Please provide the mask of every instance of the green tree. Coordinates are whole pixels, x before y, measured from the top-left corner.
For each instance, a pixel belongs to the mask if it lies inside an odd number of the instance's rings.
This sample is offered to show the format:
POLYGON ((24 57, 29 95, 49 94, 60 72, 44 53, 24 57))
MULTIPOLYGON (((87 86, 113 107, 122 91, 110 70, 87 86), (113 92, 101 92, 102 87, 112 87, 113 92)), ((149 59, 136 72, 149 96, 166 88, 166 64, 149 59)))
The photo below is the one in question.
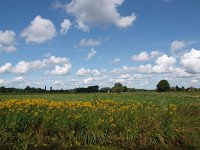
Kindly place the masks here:
POLYGON ((123 91, 124 92, 128 92, 128 90, 127 86, 124 86, 123 91))
POLYGON ((1 87, 0 88, 0 93, 5 93, 6 92, 6 88, 3 86, 1 87))
POLYGON ((99 86, 97 85, 93 86, 89 86, 87 89, 87 92, 90 92, 88 93, 93 92, 99 92, 99 86))
POLYGON ((116 83, 115 82, 114 87, 122 87, 124 86, 120 83, 116 83))
POLYGON ((157 84, 157 91, 160 92, 165 92, 170 91, 170 85, 168 81, 166 80, 162 80, 158 82, 160 83, 157 84))
POLYGON ((181 91, 181 88, 178 86, 174 87, 176 88, 176 91, 181 91))
POLYGON ((124 88, 122 84, 120 83, 115 83, 114 86, 111 91, 115 93, 119 93, 123 92, 124 88))
POLYGON ((181 89, 183 90, 181 91, 185 91, 185 87, 183 85, 181 89))

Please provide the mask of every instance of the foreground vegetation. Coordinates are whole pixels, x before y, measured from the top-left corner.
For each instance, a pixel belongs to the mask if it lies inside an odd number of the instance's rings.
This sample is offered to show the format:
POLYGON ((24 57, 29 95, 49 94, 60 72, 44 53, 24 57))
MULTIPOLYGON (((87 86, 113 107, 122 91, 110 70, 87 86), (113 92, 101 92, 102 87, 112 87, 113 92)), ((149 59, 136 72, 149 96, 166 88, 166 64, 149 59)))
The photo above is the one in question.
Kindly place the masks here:
POLYGON ((135 149, 139 149, 150 148, 154 149, 191 148, 196 148, 200 147, 200 102, 195 102, 185 105, 169 104, 161 105, 161 103, 149 102, 137 102, 128 100, 124 101, 96 100, 86 102, 82 101, 71 102, 69 101, 51 101, 39 99, 35 100, 25 99, 27 100, 8 100, 0 102, 0 149, 21 149, 53 149, 53 147, 57 149, 85 149, 135 149))

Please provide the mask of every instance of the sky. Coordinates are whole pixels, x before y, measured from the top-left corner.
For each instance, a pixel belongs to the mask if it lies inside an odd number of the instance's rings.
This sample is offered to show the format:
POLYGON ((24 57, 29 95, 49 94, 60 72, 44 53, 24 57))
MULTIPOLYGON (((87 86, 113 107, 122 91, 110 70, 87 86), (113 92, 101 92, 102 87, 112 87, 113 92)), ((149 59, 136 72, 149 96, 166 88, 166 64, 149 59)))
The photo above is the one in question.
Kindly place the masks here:
POLYGON ((11 0, 0 0, 0 86, 23 88, 27 86, 42 88, 51 86, 55 89, 69 89, 77 87, 85 87, 93 85, 98 85, 101 87, 111 87, 117 82, 132 88, 136 88, 155 89, 158 82, 163 79, 168 80, 171 86, 188 86, 200 87, 200 0, 41 0, 19 0, 15 1, 11 0))

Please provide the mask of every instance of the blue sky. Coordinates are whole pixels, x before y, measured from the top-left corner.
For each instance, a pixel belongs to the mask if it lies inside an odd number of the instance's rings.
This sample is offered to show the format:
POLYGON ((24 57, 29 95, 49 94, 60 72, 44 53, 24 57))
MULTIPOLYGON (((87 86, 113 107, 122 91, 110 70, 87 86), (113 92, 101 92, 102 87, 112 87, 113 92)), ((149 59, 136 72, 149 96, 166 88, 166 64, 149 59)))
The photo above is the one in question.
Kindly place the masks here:
POLYGON ((200 87, 200 21, 199 17, 200 11, 200 0, 98 0, 45 0, 41 1, 37 0, 20 0, 16 1, 10 0, 0 0, 0 86, 25 88, 27 85, 43 88, 46 84, 48 88, 52 85, 54 89, 65 88, 84 87, 97 84, 101 87, 112 87, 115 82, 119 82, 130 87, 154 89, 159 80, 163 79, 167 79, 172 86, 191 86, 200 87))

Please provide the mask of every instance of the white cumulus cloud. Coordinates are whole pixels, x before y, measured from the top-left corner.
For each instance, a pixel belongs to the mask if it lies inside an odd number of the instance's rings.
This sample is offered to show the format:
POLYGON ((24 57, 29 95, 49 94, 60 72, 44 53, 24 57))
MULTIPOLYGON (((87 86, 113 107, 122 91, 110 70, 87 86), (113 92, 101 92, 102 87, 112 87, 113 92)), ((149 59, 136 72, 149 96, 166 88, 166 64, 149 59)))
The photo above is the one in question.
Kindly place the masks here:
POLYGON ((70 62, 69 61, 69 59, 64 57, 61 57, 51 56, 47 59, 42 60, 48 64, 62 64, 70 62))
POLYGON ((15 38, 16 35, 14 31, 9 30, 3 31, 5 32, 1 31, 0 32, 0 53, 1 51, 9 53, 14 52, 16 51, 15 42, 16 41, 15 38))
POLYGON ((12 67, 12 64, 10 63, 6 63, 6 64, 0 67, 0 74, 9 73, 12 67))
POLYGON ((30 63, 29 62, 21 61, 19 62, 15 65, 16 66, 12 68, 12 72, 20 74, 24 74, 28 72, 30 68, 30 63))
MULTIPOLYGON (((5 65, 1 66, 0 67, 0 74, 11 73, 22 74, 26 74, 29 70, 33 69, 36 70, 45 68, 49 67, 53 65, 64 65, 64 67, 60 67, 60 66, 55 67, 55 71, 54 74, 57 71, 65 70, 67 67, 67 65, 71 66, 71 65, 68 58, 63 57, 49 56, 49 57, 42 60, 26 61, 21 61, 19 62, 14 66, 13 67, 11 63, 6 63, 5 65), (64 69, 61 69, 62 68, 64 69)), ((61 72, 60 74, 62 74, 61 72)))
POLYGON ((156 58, 164 54, 163 53, 163 52, 157 50, 153 50, 153 52, 152 50, 150 54, 149 54, 151 59, 156 58))
POLYGON ((124 28, 131 26, 136 19, 136 16, 134 12, 132 15, 124 17, 122 17, 117 20, 117 25, 116 23, 117 27, 124 28))
POLYGON ((60 33, 64 35, 65 34, 71 29, 72 24, 70 20, 68 19, 64 19, 62 23, 61 24, 61 28, 60 33))
POLYGON ((131 59, 133 61, 148 61, 150 58, 146 51, 142 52, 141 53, 137 55, 133 55, 131 59))
POLYGON ((136 68, 134 67, 123 66, 122 68, 115 68, 110 72, 113 74, 123 74, 130 73, 134 71, 135 71, 136 68))
POLYGON ((101 76, 103 77, 89 77, 85 79, 83 79, 83 84, 88 85, 100 85, 104 80, 105 82, 106 76, 101 76))
POLYGON ((0 86, 5 86, 7 82, 5 80, 1 79, 0 80, 0 86))
POLYGON ((176 62, 176 59, 174 57, 170 56, 170 57, 166 55, 161 55, 163 56, 158 57, 156 61, 155 60, 155 65, 149 64, 143 65, 139 65, 141 66, 137 67, 137 71, 139 72, 146 73, 166 73, 173 72, 174 70, 174 66, 176 62))
POLYGON ((79 76, 88 76, 86 75, 95 76, 101 76, 102 74, 99 70, 95 69, 94 70, 82 68, 81 67, 78 71, 77 69, 76 75, 79 76))
POLYGON ((90 78, 87 78, 83 80, 84 84, 90 84, 94 82, 95 80, 96 82, 96 79, 92 77, 88 77, 90 78))
POLYGON ((78 29, 83 31, 86 32, 90 32, 90 30, 89 26, 85 24, 81 21, 77 21, 77 24, 75 25, 78 29))
POLYGON ((148 65, 141 65, 138 67, 137 68, 138 72, 145 73, 152 73, 152 65, 150 64, 146 64, 148 65))
POLYGON ((132 77, 132 75, 128 74, 124 74, 120 76, 117 78, 124 79, 131 79, 132 77))
POLYGON ((63 81, 59 80, 56 81, 52 84, 55 86, 63 86, 63 81))
POLYGON ((60 64, 64 64, 69 63, 69 59, 64 57, 49 56, 49 57, 42 60, 37 60, 30 62, 31 69, 32 68, 40 69, 50 66, 48 65, 60 64))
POLYGON ((133 55, 131 58, 132 61, 147 61, 151 59, 156 58, 162 55, 163 53, 159 51, 155 50, 153 51, 152 51, 149 53, 148 53, 145 51, 144 51, 137 55, 133 55))
POLYGON ((155 64, 152 68, 152 72, 159 73, 172 72, 174 69, 174 64, 176 63, 176 59, 174 57, 170 56, 170 57, 166 55, 163 55, 159 57, 156 61, 156 66, 155 64))
POLYGON ((81 30, 85 32, 89 32, 90 30, 88 26, 81 21, 77 21, 77 23, 76 27, 81 30))
POLYGON ((120 28, 124 28, 128 27, 132 25, 136 19, 136 15, 133 13, 131 15, 127 16, 122 16, 119 12, 117 8, 123 4, 124 0, 100 0, 96 1, 92 0, 72 0, 72 1, 66 4, 57 3, 53 4, 54 8, 60 8, 65 9, 66 12, 76 17, 77 27, 88 33, 91 26, 102 25, 112 24, 120 28))
POLYGON ((17 76, 19 77, 16 77, 11 81, 15 83, 20 83, 25 82, 25 80, 23 76, 17 76))
POLYGON ((65 64, 62 66, 56 65, 54 70, 51 71, 50 74, 55 75, 66 75, 70 73, 71 65, 72 64, 65 64))
POLYGON ((171 45, 170 49, 175 52, 175 51, 180 50, 186 47, 187 46, 187 42, 182 40, 183 41, 176 40, 172 42, 171 45))
POLYGON ((180 62, 188 73, 190 73, 195 74, 200 73, 200 50, 192 49, 190 51, 184 54, 181 58, 180 62))
POLYGON ((22 37, 26 39, 24 40, 28 43, 32 43, 37 44, 43 43, 52 39, 56 34, 56 30, 54 25, 52 21, 48 19, 45 19, 40 16, 36 16, 34 20, 32 21, 31 21, 30 25, 26 28, 25 28, 21 34, 22 37))
POLYGON ((173 73, 176 78, 188 78, 192 76, 191 74, 187 73, 185 69, 181 68, 175 68, 173 73))
POLYGON ((120 79, 124 79, 128 81, 134 80, 138 80, 142 78, 142 75, 140 74, 124 74, 122 75, 121 75, 117 78, 120 79))

